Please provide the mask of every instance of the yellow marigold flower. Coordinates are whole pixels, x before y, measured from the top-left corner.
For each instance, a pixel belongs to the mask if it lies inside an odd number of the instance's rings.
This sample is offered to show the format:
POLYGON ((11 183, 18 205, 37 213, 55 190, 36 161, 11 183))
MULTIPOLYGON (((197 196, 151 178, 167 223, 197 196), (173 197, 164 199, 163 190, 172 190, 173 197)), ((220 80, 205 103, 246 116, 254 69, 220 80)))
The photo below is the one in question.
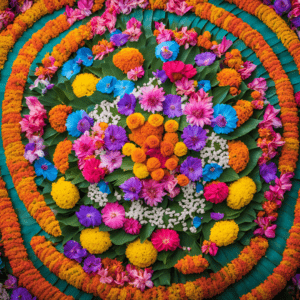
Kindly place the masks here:
POLYGON ((65 209, 69 209, 73 208, 80 198, 79 192, 76 186, 70 182, 65 180, 64 176, 56 182, 52 183, 52 188, 51 195, 56 203, 59 207, 65 209))
POLYGON ((145 123, 145 119, 144 116, 140 113, 135 113, 127 117, 126 122, 126 123, 130 130, 135 129, 140 127, 145 123))
POLYGON ((146 165, 142 163, 135 163, 133 167, 133 172, 137 178, 141 179, 145 178, 149 176, 149 173, 146 165))
POLYGON ((162 116, 158 114, 153 114, 149 116, 148 121, 152 126, 157 127, 163 124, 164 119, 163 116, 162 116))
POLYGON ((109 232, 107 232, 99 231, 99 227, 94 227, 96 228, 89 228, 82 230, 81 234, 80 235, 80 242, 83 248, 87 249, 89 253, 94 254, 100 254, 108 250, 112 245, 109 232))
POLYGON ((175 155, 180 157, 186 155, 187 153, 187 149, 186 145, 182 142, 178 142, 177 144, 176 142, 174 149, 174 153, 175 155))
POLYGON ((134 144, 130 143, 125 143, 123 147, 122 146, 122 151, 123 155, 127 156, 131 156, 132 151, 137 148, 136 147, 134 144))
POLYGON ((92 74, 86 73, 78 75, 77 75, 73 83, 72 84, 73 91, 75 95, 79 98, 86 96, 91 96, 96 90, 96 86, 99 80, 99 78, 98 78, 92 74))
POLYGON ((132 161, 136 163, 141 163, 145 161, 146 159, 146 155, 144 151, 140 148, 136 148, 132 150, 131 157, 132 161))
POLYGON ((229 194, 227 198, 227 204, 230 208, 235 209, 239 209, 250 203, 253 198, 253 197, 256 192, 256 185, 254 181, 249 177, 245 176, 234 182, 229 186, 229 194))
POLYGON ((66 171, 69 167, 68 156, 71 152, 72 148, 72 142, 68 140, 64 140, 64 141, 59 142, 56 147, 53 156, 53 161, 56 168, 63 174, 65 174, 66 171))
POLYGON ((232 169, 237 173, 243 171, 246 167, 249 161, 249 151, 247 147, 243 142, 239 141, 230 141, 228 142, 229 148, 228 147, 229 157, 229 164, 232 169))
POLYGON ((216 243, 217 247, 226 246, 233 243, 237 238, 239 230, 239 226, 236 224, 234 220, 225 220, 227 221, 222 221, 216 222, 214 226, 211 228, 210 232, 210 236, 209 240, 212 242, 216 243))
POLYGON ((116 67, 123 71, 123 73, 126 73, 132 69, 143 65, 144 59, 142 54, 137 49, 133 48, 125 48, 113 56, 113 62, 116 67))
POLYGON ((137 240, 131 243, 127 246, 126 253, 125 251, 126 256, 132 264, 138 267, 143 268, 149 267, 151 265, 156 261, 157 257, 157 251, 154 247, 150 241, 146 240, 142 243, 141 244, 140 239, 137 239, 137 240))
POLYGON ((165 123, 164 128, 165 126, 165 131, 171 133, 176 132, 178 130, 179 126, 178 122, 177 122, 173 120, 169 120, 165 123))
POLYGON ((242 81, 241 76, 235 69, 227 68, 222 69, 217 75, 217 79, 220 83, 219 82, 219 86, 227 86, 234 87, 238 89, 242 81))

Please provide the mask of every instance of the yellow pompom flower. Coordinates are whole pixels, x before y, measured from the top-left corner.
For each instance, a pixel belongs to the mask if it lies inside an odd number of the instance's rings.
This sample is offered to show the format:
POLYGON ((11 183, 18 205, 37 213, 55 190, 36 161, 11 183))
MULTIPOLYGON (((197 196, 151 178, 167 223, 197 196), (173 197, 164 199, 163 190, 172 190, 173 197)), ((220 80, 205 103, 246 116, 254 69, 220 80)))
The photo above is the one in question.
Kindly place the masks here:
POLYGON ((123 71, 123 73, 126 73, 132 69, 143 65, 144 59, 142 54, 137 49, 133 48, 125 48, 113 56, 113 62, 116 67, 123 71))
POLYGON ((58 206, 63 209, 69 209, 73 208, 80 198, 79 192, 77 187, 69 181, 65 181, 65 177, 61 177, 57 182, 52 183, 52 188, 51 195, 58 206))
POLYGON ((73 91, 75 95, 79 98, 86 96, 91 96, 96 90, 96 86, 99 80, 99 78, 98 78, 92 74, 86 73, 78 75, 77 75, 73 83, 72 84, 73 91))
POLYGON ((136 177, 140 179, 143 179, 149 176, 149 173, 146 165, 142 163, 135 163, 133 167, 133 172, 136 177))
POLYGON ((126 123, 130 130, 138 128, 141 126, 145 123, 145 119, 143 115, 140 113, 135 113, 127 117, 126 122, 126 123))
POLYGON ((128 245, 125 252, 126 256, 132 264, 138 267, 143 268, 149 267, 151 265, 156 261, 157 257, 157 251, 154 247, 152 243, 150 241, 146 240, 142 244, 139 239, 136 240, 128 245))
POLYGON ((245 176, 234 182, 229 186, 229 194, 227 198, 227 204, 230 208, 235 209, 240 209, 245 206, 249 204, 253 198, 253 197, 256 192, 256 185, 254 181, 249 177, 245 176))
POLYGON ((122 146, 122 151, 123 155, 127 156, 131 156, 132 151, 137 148, 136 147, 134 144, 130 143, 125 143, 123 147, 122 146))
POLYGON ((99 227, 94 227, 96 228, 89 228, 82 230, 81 234, 80 235, 80 242, 83 248, 87 249, 89 253, 94 254, 100 254, 108 250, 112 245, 109 232, 107 232, 99 231, 99 227))
POLYGON ((211 228, 210 232, 210 236, 209 240, 212 242, 216 243, 217 247, 226 246, 233 243, 237 238, 239 230, 239 226, 236 224, 234 220, 226 220, 224 221, 220 221, 215 223, 215 225, 211 228))
POLYGON ((177 131, 179 127, 178 121, 177 123, 175 120, 169 120, 165 123, 164 128, 165 126, 165 131, 169 133, 172 133, 177 131))
POLYGON ((174 153, 175 155, 180 157, 185 155, 187 154, 187 150, 188 150, 186 146, 183 142, 178 142, 177 144, 176 142, 174 149, 174 153))
POLYGON ((162 125, 164 120, 163 116, 162 116, 158 114, 153 114, 149 116, 148 121, 152 126, 157 127, 162 125))

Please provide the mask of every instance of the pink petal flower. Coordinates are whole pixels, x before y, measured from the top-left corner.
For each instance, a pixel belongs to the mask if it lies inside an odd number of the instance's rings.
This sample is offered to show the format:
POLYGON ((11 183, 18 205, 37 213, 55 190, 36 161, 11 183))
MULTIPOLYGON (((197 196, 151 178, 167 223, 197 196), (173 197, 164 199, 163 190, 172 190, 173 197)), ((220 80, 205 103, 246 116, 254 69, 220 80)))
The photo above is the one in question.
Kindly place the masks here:
POLYGON ((191 123, 190 124, 203 127, 205 125, 209 125, 211 124, 211 120, 213 116, 213 110, 212 105, 214 104, 207 102, 203 101, 197 102, 194 101, 189 103, 185 106, 183 113, 186 114, 187 122, 191 123))
POLYGON ((232 41, 228 39, 224 36, 221 43, 217 45, 213 45, 211 48, 212 51, 220 57, 230 48, 233 43, 232 41))
POLYGON ((181 16, 185 14, 187 12, 193 8, 193 6, 188 6, 185 1, 175 0, 170 0, 167 4, 166 11, 171 12, 169 13, 174 13, 181 16))
POLYGON ((144 66, 141 66, 137 67, 131 70, 127 73, 127 76, 129 80, 137 81, 139 77, 140 78, 142 78, 143 77, 145 73, 143 67, 144 66))
POLYGON ((249 61, 245 61, 241 69, 238 70, 238 71, 241 75, 242 80, 244 80, 250 77, 252 73, 256 68, 257 66, 249 61))

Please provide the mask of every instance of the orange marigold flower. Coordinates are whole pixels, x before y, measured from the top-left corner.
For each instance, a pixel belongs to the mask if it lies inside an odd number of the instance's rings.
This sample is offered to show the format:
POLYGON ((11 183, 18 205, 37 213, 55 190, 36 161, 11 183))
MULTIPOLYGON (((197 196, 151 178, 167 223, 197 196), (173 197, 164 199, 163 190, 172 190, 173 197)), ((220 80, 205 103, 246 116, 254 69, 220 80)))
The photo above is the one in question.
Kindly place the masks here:
POLYGON ((182 259, 180 259, 174 267, 175 268, 180 272, 183 274, 198 274, 203 272, 209 265, 208 261, 200 255, 194 256, 187 255, 182 259))
POLYGON ((149 136, 148 136, 145 142, 146 145, 150 148, 155 148, 159 147, 160 142, 158 138, 156 137, 158 136, 151 135, 149 136))
POLYGON ((146 159, 146 155, 144 151, 140 148, 136 148, 132 150, 131 154, 131 158, 133 162, 140 163, 144 162, 146 159))
POLYGON ((230 52, 226 52, 225 58, 224 62, 228 67, 233 68, 237 71, 240 69, 243 64, 242 56, 239 50, 235 49, 234 49, 230 52))
POLYGON ((164 119, 162 115, 157 114, 153 114, 149 116, 148 121, 152 126, 157 127, 163 124, 164 119))
POLYGON ((230 141, 228 142, 229 148, 228 147, 229 155, 229 164, 232 169, 237 173, 243 171, 246 167, 249 161, 249 151, 247 147, 243 142, 239 141, 230 141))
POLYGON ((163 140, 166 141, 170 142, 171 143, 175 146, 176 142, 177 144, 179 140, 178 135, 177 133, 166 133, 164 136, 163 140))
POLYGON ((104 131, 108 128, 108 124, 104 122, 100 122, 99 125, 100 128, 104 131))
POLYGON ((254 91, 251 93, 251 97, 256 100, 256 99, 260 99, 261 97, 261 96, 260 92, 256 91, 254 91))
POLYGON ((241 90, 239 90, 235 87, 230 87, 229 92, 232 96, 236 96, 240 94, 241 92, 241 90))
POLYGON ((152 172, 157 169, 161 167, 161 164, 158 158, 152 157, 148 159, 147 162, 147 168, 149 172, 152 172))
POLYGON ((161 147, 160 151, 161 149, 161 154, 165 157, 171 156, 174 152, 174 145, 171 143, 167 141, 162 141, 160 147, 161 147))
POLYGON ((163 169, 161 168, 160 168, 156 170, 152 172, 151 171, 151 176, 153 180, 158 181, 162 179, 163 178, 165 174, 163 169))
POLYGON ((220 83, 219 82, 219 86, 227 86, 234 87, 238 89, 242 81, 241 76, 235 69, 227 68, 222 69, 217 75, 217 79, 220 83))
POLYGON ((253 108, 251 102, 244 100, 238 100, 235 106, 232 107, 236 110, 236 111, 238 119, 237 126, 238 127, 239 127, 243 124, 252 116, 253 112, 253 108))
POLYGON ((113 56, 113 62, 116 67, 123 71, 123 73, 126 73, 132 69, 143 65, 144 59, 142 54, 137 49, 133 48, 125 48, 113 56))
POLYGON ((177 160, 173 158, 169 158, 166 162, 165 165, 167 169, 171 171, 175 169, 178 165, 178 161, 177 160))
POLYGON ((62 133, 66 131, 66 125, 65 127, 67 117, 72 111, 72 107, 64 105, 57 105, 50 110, 49 115, 49 120, 51 127, 55 130, 60 133, 62 133))
POLYGON ((165 123, 164 127, 166 132, 171 133, 176 132, 178 130, 179 126, 178 122, 177 122, 173 120, 169 120, 165 123))
POLYGON ((133 114, 128 116, 126 120, 126 123, 130 130, 135 129, 140 127, 145 123, 145 119, 143 115, 140 113, 135 113, 133 114))
POLYGON ((71 152, 72 148, 72 142, 68 140, 64 140, 64 141, 59 142, 56 147, 55 151, 53 155, 53 161, 56 168, 63 174, 65 174, 66 170, 70 169, 69 168, 68 156, 71 152))
POLYGON ((189 180, 187 176, 183 174, 181 174, 177 176, 177 180, 179 185, 182 186, 186 186, 189 182, 189 180))

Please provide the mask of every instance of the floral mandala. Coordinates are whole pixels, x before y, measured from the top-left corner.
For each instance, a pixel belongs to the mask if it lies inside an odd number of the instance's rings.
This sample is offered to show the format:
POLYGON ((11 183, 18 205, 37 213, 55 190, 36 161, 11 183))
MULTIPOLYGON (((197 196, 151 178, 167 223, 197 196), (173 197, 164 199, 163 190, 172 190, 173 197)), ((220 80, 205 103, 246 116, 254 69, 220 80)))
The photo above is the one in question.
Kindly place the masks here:
MULTIPOLYGON (((298 207, 297 199, 298 119, 294 94, 298 87, 297 61, 300 42, 295 34, 274 11, 259 1, 210 4, 205 1, 142 1, 124 4, 120 1, 66 1, 59 6, 51 1, 38 1, 1 35, 8 43, 8 51, 27 28, 16 29, 20 21, 30 27, 35 20, 27 18, 45 4, 40 16, 70 5, 33 35, 18 53, 7 81, 2 107, 2 140, 6 161, 2 165, 4 179, 1 183, 1 232, 6 254, 19 283, 40 299, 91 299, 95 296, 104 299, 206 299, 222 293, 220 298, 233 297, 244 299, 272 299, 293 275, 299 265, 298 207), (67 29, 68 34, 43 52, 41 58, 34 59, 45 44, 67 29), (250 18, 252 13, 269 27, 266 37, 262 33, 267 27, 250 18), (245 21, 249 17, 249 24, 258 24, 254 31, 245 21), (294 226, 288 217, 295 212, 294 226), (28 231, 22 227, 29 221, 28 231), (11 203, 16 206, 17 216, 11 203)), ((2 56, 5 62, 6 49, 2 56)))

